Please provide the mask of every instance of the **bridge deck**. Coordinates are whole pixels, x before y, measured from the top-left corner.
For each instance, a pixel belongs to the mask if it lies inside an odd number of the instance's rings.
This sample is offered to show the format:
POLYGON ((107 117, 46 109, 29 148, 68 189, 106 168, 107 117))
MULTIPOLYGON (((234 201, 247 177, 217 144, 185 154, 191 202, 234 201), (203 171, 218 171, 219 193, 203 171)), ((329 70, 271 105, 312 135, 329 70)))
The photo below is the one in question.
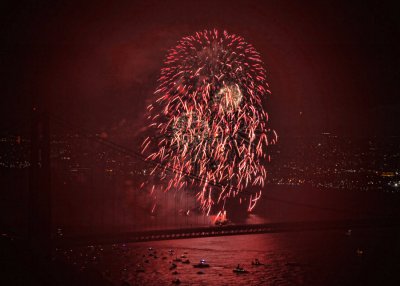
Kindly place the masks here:
POLYGON ((368 218, 370 219, 323 221, 309 221, 293 222, 271 223, 261 224, 239 225, 215 226, 209 227, 189 228, 145 231, 135 232, 105 233, 100 233, 81 236, 66 237, 55 241, 55 245, 59 246, 74 245, 112 244, 117 243, 126 243, 150 241, 182 239, 206 237, 221 236, 255 234, 285 232, 308 231, 315 231, 335 229, 373 228, 384 227, 400 227, 400 220, 392 218, 368 218))

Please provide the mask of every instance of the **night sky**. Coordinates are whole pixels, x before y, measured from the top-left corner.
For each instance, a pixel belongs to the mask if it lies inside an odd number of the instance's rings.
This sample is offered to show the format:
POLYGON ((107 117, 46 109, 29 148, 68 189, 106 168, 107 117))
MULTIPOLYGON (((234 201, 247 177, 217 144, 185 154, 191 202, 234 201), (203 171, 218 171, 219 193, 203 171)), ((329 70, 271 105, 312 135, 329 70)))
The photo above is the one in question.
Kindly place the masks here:
POLYGON ((400 127, 397 123, 400 117, 399 82, 399 18, 395 5, 384 1, 366 1, 350 4, 345 1, 321 1, 310 2, 300 1, 128 1, 124 3, 115 1, 96 1, 91 4, 78 4, 71 1, 54 1, 50 3, 31 1, 9 5, 2 4, 1 44, 1 114, 0 133, 19 132, 27 126, 32 101, 54 113, 94 131, 103 130, 139 130, 144 124, 144 108, 151 100, 165 53, 182 37, 200 30, 216 28, 240 35, 253 45, 261 54, 267 69, 272 92, 266 107, 270 114, 271 124, 281 136, 314 135, 324 132, 354 136, 377 135, 381 136, 400 135, 400 127))

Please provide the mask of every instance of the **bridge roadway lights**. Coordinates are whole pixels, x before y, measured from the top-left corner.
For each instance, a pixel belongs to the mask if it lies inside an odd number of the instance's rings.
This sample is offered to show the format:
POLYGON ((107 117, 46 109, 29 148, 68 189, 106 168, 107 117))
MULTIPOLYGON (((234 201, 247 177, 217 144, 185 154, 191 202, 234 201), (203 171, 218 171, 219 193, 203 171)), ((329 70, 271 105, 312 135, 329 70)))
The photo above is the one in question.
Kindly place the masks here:
POLYGON ((400 220, 395 218, 374 218, 370 219, 351 220, 321 221, 274 223, 258 225, 236 225, 220 227, 185 229, 163 230, 134 233, 105 234, 103 235, 96 234, 80 237, 65 237, 55 241, 56 246, 64 246, 81 245, 98 244, 139 242, 154 240, 179 239, 212 236, 237 235, 261 233, 271 233, 286 232, 290 231, 294 232, 301 231, 337 229, 349 229, 375 227, 395 227, 400 229, 400 220))

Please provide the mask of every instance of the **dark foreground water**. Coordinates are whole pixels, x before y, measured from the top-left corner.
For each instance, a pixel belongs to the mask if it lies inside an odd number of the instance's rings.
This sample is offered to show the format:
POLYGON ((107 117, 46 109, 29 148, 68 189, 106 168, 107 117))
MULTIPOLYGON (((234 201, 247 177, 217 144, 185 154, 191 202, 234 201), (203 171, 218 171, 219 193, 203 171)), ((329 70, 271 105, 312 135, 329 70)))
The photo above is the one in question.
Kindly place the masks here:
POLYGON ((83 248, 67 250, 58 250, 57 256, 61 259, 65 259, 82 271, 95 271, 114 284, 122 286, 124 281, 132 285, 171 285, 174 279, 179 278, 181 285, 400 285, 400 232, 395 229, 354 229, 350 236, 341 230, 317 232, 317 231, 270 234, 217 237, 116 245, 108 246, 91 246, 83 248), (171 270, 172 260, 185 254, 191 263, 173 262, 178 266, 171 270), (210 268, 198 269, 192 266, 203 258, 210 264, 210 268), (250 273, 244 274, 235 274, 232 270, 240 263, 250 273), (252 266, 251 262, 256 258, 266 265, 252 266), (200 269, 205 274, 197 274, 200 269), (172 274, 175 270, 179 274, 172 274))
MULTIPOLYGON (((58 250, 56 257, 67 262, 83 273, 96 274, 116 285, 153 285, 172 285, 173 279, 179 279, 182 285, 351 285, 400 285, 400 230, 393 228, 353 229, 350 235, 346 235, 346 230, 315 231, 201 238, 103 246, 92 246, 80 248, 58 250), (205 274, 196 274, 200 270, 192 266, 203 258, 210 264, 210 268, 201 269, 205 274), (186 255, 191 264, 176 263, 176 269, 170 269, 173 259, 186 255), (250 273, 237 275, 232 270, 240 263, 250 273), (256 258, 266 265, 252 266, 251 263, 256 258), (168 250, 174 250, 171 256, 168 250)), ((336 192, 291 188, 291 189, 275 187, 270 189, 254 213, 242 222, 247 224, 273 222, 354 219, 377 217, 400 217, 400 196, 391 194, 350 192, 336 192)))

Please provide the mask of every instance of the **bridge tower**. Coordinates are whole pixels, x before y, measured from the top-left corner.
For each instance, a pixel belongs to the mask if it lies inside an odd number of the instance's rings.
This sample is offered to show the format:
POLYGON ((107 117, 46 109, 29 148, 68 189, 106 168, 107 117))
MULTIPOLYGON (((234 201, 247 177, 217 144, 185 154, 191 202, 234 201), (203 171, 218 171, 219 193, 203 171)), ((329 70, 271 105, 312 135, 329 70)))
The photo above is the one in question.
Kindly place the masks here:
POLYGON ((41 111, 35 106, 32 111, 31 128, 30 180, 29 187, 29 215, 28 224, 29 238, 31 246, 34 250, 39 250, 39 253, 47 256, 50 254, 51 242, 51 208, 50 153, 50 141, 49 118, 48 113, 41 111))

